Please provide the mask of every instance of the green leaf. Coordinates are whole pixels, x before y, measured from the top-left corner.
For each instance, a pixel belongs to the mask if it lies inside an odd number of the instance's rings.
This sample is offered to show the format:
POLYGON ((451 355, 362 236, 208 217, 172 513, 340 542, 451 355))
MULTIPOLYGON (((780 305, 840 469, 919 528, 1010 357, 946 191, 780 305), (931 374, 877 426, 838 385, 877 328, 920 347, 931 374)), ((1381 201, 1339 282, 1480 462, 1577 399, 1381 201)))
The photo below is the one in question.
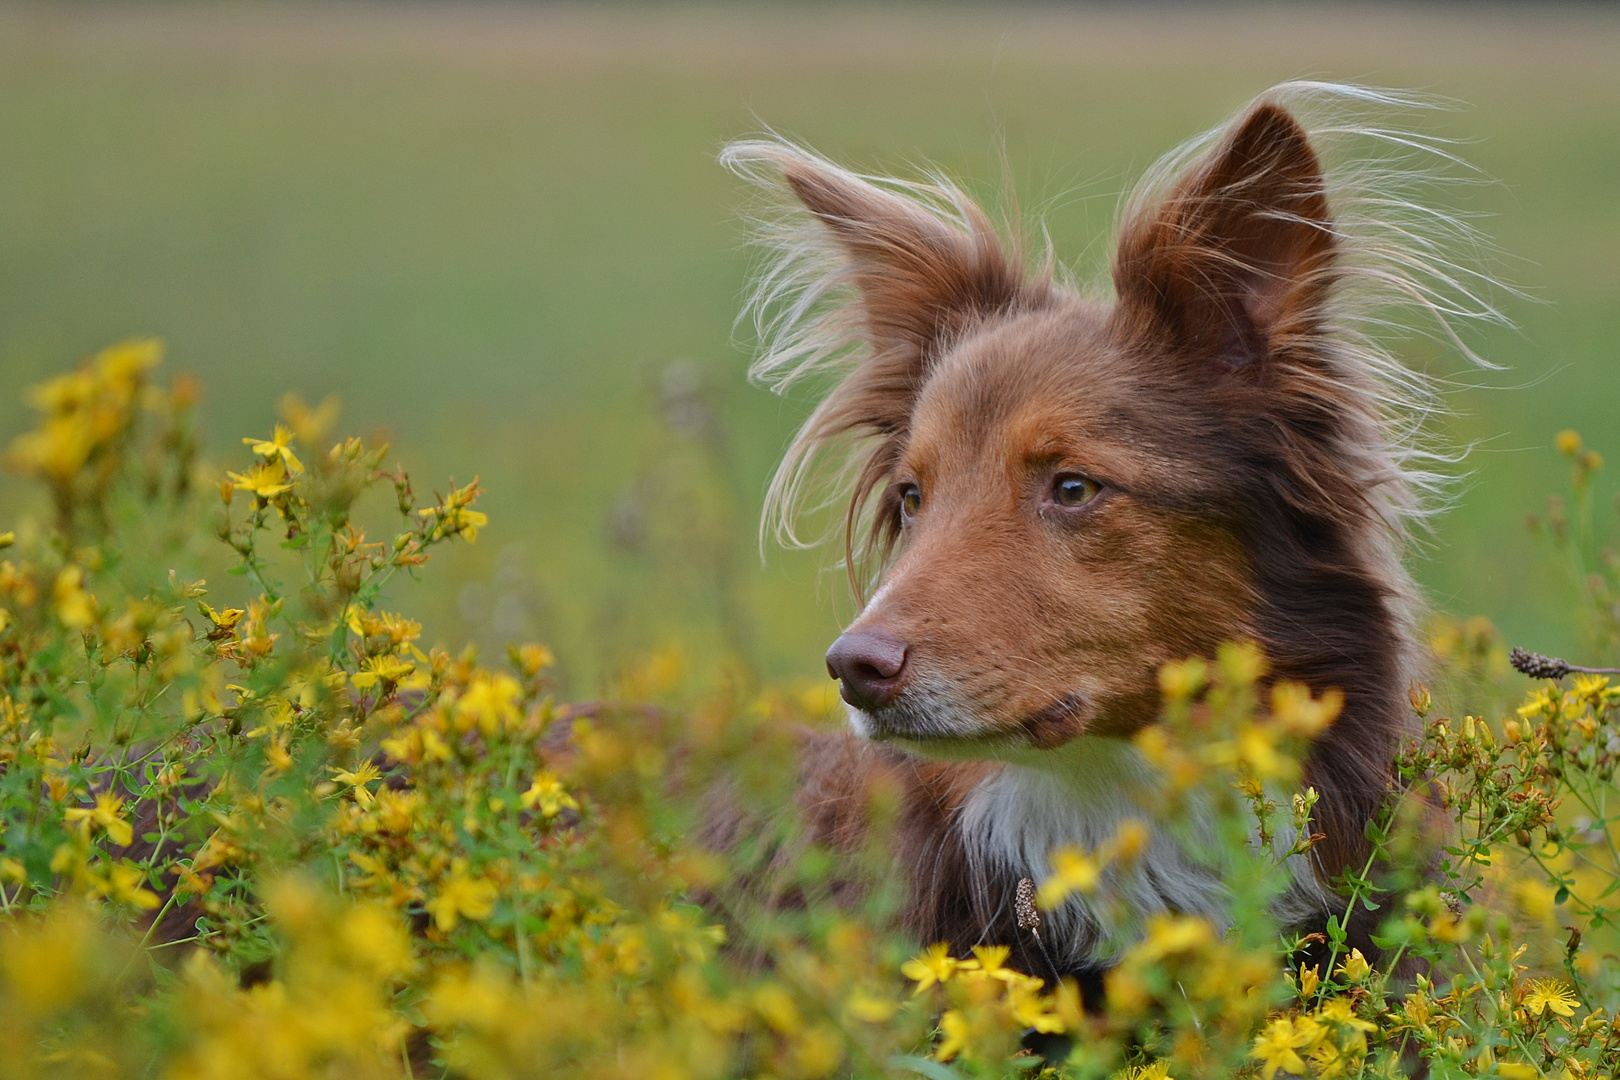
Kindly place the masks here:
POLYGON ((962 1080, 961 1075, 946 1065, 929 1058, 913 1055, 894 1055, 888 1059, 887 1064, 890 1068, 911 1071, 930 1080, 962 1080))

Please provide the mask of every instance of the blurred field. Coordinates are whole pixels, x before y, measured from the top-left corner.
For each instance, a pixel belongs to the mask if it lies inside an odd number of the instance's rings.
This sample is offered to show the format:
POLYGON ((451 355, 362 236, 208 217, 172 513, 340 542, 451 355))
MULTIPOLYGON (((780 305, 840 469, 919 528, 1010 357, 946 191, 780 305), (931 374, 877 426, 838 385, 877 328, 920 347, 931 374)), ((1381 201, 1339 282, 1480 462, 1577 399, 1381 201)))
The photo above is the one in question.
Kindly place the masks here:
MULTIPOLYGON (((1508 276, 1546 303, 1509 302, 1519 328, 1473 339, 1506 373, 1458 371, 1456 438, 1479 444, 1461 505, 1444 519, 1420 572, 1441 608, 1494 618, 1513 641, 1547 651, 1572 650, 1566 596, 1521 522, 1563 478, 1550 439, 1571 426, 1620 467, 1620 10, 1610 8, 1299 8, 1008 9, 639 7, 604 11, 500 6, 0 7, 0 438, 26 423, 20 388, 101 345, 132 333, 166 337, 174 366, 202 376, 212 456, 223 461, 243 434, 267 432, 279 394, 342 395, 348 427, 389 433, 421 485, 481 475, 493 523, 477 544, 433 565, 419 608, 439 642, 537 637, 557 646, 573 693, 589 694, 624 656, 678 639, 699 666, 728 651, 769 677, 813 676, 848 604, 828 557, 755 552, 755 518, 766 475, 804 407, 745 385, 749 335, 732 327, 748 265, 736 216, 746 195, 712 160, 725 139, 770 126, 862 167, 936 161, 988 193, 1007 162, 1025 210, 1041 209, 1062 257, 1087 267, 1102 261, 1118 195, 1150 160, 1279 79, 1306 75, 1420 88, 1469 103, 1437 124, 1500 184, 1473 192, 1467 209, 1488 212, 1508 276)), ((9 518, 22 498, 9 478, 0 499, 9 518)))

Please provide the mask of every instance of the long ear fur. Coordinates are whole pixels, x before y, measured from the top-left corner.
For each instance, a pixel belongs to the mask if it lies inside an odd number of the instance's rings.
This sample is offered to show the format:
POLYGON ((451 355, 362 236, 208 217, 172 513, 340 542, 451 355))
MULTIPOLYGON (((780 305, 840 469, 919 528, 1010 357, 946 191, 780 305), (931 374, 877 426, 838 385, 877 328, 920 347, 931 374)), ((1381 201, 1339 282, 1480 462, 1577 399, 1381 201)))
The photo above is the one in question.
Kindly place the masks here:
MULTIPOLYGON (((940 350, 987 316, 1042 303, 1049 294, 1045 282, 1026 283, 1017 253, 1003 244, 983 210, 945 181, 911 184, 858 176, 787 142, 754 140, 730 144, 720 158, 730 170, 772 191, 790 193, 802 207, 761 224, 760 235, 776 256, 759 281, 751 306, 766 349, 751 373, 778 390, 827 368, 844 373, 798 433, 768 493, 767 520, 775 518, 779 540, 804 547, 794 528, 795 510, 816 452, 829 443, 850 437, 867 445, 853 457, 855 491, 846 516, 846 541, 854 534, 862 507, 891 462, 908 427, 914 400, 940 350)), ((871 537, 881 543, 881 526, 871 537)))
POLYGON ((1121 305, 1142 320, 1156 322, 1170 335, 1172 347, 1222 373, 1262 363, 1292 337, 1307 335, 1318 325, 1331 279, 1335 243, 1322 170, 1304 130, 1284 109, 1263 101, 1236 123, 1156 208, 1125 223, 1112 271, 1121 305))

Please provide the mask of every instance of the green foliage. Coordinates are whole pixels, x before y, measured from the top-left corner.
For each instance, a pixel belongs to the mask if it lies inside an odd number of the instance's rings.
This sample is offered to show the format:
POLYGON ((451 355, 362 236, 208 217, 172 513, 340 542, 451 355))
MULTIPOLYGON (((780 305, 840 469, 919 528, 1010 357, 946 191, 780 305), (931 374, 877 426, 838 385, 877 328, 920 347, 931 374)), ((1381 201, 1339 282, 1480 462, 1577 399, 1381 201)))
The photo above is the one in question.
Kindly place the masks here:
MULTIPOLYGON (((1029 883, 1019 921, 1038 936, 1043 914, 1079 891, 1108 909, 1111 879, 1164 830, 1218 870, 1230 890, 1230 926, 1181 915, 1130 926, 1099 1008, 1083 1009, 1078 989, 1010 971, 1004 946, 961 956, 889 933, 892 887, 840 907, 822 899, 834 859, 797 838, 780 789, 792 770, 792 726, 828 719, 824 695, 763 690, 723 677, 711 699, 679 709, 665 700, 680 674, 677 653, 650 655, 602 703, 557 701, 544 645, 514 644, 499 664, 419 647, 420 625, 384 604, 442 548, 485 527, 476 481, 421 500, 381 447, 327 437, 334 411, 285 403, 283 426, 245 442, 240 467, 216 478, 194 463, 189 383, 156 384, 157 345, 118 345, 33 393, 40 425, 12 446, 11 462, 49 490, 51 522, 19 525, 0 575, 0 1076, 773 1077, 1066 1075, 1075 1077, 1396 1076, 1421 1057, 1437 1076, 1610 1076, 1620 1065, 1620 976, 1605 961, 1615 946, 1620 691, 1598 674, 1542 685, 1509 717, 1445 719, 1427 689, 1412 694, 1426 733, 1401 759, 1413 792, 1368 827, 1375 856, 1341 883, 1351 907, 1327 926, 1315 965, 1271 921, 1271 905, 1310 846, 1314 792, 1299 790, 1302 748, 1337 715, 1339 697, 1267 680, 1264 656, 1241 644, 1163 669, 1164 717, 1136 740, 1157 775, 1143 812, 1098 850, 1054 852, 1052 879, 1029 883), (699 842, 700 807, 722 781, 757 823, 734 859, 699 842), (1381 911, 1382 971, 1349 944, 1355 911, 1381 911), (1029 1031, 1070 1040, 1041 1059, 1019 1048, 1029 1031), (199 578, 212 549, 225 554, 223 588, 199 578), (759 906, 769 888, 797 890, 804 905, 759 906), (393 518, 378 541, 359 523, 393 518)), ((1501 644, 1484 624, 1437 623, 1432 634, 1444 700, 1497 699, 1507 684, 1501 644)), ((894 807, 876 792, 868 849, 850 858, 882 878, 894 807)), ((1610 585, 1589 584, 1597 637, 1613 647, 1610 585)), ((1600 462, 1565 439, 1579 496, 1600 462)))

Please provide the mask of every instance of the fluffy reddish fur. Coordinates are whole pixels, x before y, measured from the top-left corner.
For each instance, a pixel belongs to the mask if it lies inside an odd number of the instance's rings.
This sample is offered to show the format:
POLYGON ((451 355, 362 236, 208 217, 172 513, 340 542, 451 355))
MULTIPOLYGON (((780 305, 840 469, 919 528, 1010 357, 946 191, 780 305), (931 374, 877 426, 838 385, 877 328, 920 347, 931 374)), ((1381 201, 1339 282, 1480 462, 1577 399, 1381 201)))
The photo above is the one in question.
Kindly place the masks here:
POLYGON ((782 258, 767 270, 763 292, 780 306, 766 374, 779 384, 840 359, 845 372, 801 431, 772 495, 783 505, 802 497, 806 463, 828 445, 852 446, 845 533, 852 584, 864 557, 881 584, 850 629, 879 632, 907 646, 908 683, 892 704, 857 717, 863 732, 809 736, 799 805, 813 837, 843 850, 860 842, 866 794, 876 782, 898 788, 903 808, 894 857, 912 885, 904 922, 923 941, 1010 943, 1031 971, 1047 967, 1023 949, 1009 901, 1018 875, 972 875, 959 821, 968 794, 1003 764, 972 759, 974 745, 1056 754, 1082 735, 1126 739, 1158 715, 1158 667, 1238 639, 1260 642, 1276 676, 1344 693, 1344 711, 1313 747, 1306 780, 1318 790, 1316 872, 1325 884, 1368 859, 1364 827, 1390 793, 1396 749, 1409 730, 1413 589, 1398 557, 1415 480, 1388 369, 1356 334, 1345 299, 1369 264, 1335 213, 1324 171, 1307 131, 1274 93, 1255 102, 1199 152, 1127 205, 1111 266, 1113 296, 1096 298, 1029 273, 978 208, 948 187, 872 182, 782 142, 754 142, 727 151, 733 168, 792 193, 818 233, 777 233, 782 258), (1073 473, 1096 481, 1099 493, 1079 509, 1052 503, 1053 477, 1073 473), (902 514, 901 496, 913 484, 921 498, 915 514, 902 514))

